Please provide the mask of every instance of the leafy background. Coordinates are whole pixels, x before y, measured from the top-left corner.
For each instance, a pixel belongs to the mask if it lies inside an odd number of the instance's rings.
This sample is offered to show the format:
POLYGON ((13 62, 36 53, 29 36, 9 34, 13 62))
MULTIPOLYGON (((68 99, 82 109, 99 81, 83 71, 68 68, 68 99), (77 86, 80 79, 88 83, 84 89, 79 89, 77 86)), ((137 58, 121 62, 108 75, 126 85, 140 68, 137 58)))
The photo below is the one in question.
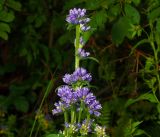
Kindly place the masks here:
POLYGON ((43 137, 48 136, 53 137, 63 126, 63 119, 61 116, 53 117, 51 113, 54 103, 57 99, 55 88, 62 84, 62 77, 66 72, 71 73, 74 68, 74 32, 66 30, 67 26, 65 19, 69 9, 76 7, 86 8, 91 19, 90 23, 92 30, 85 35, 86 44, 85 48, 90 51, 92 55, 98 59, 99 63, 89 60, 83 60, 82 65, 92 73, 93 77, 92 84, 98 86, 93 91, 103 105, 102 116, 96 120, 98 123, 107 127, 107 133, 112 137, 132 137, 136 136, 145 137, 159 137, 160 123, 160 64, 159 60, 160 56, 160 1, 158 0, 82 0, 33 0, 1 0, 0 5, 0 94, 0 136, 5 137, 19 137, 24 136, 28 137, 32 132, 32 137, 43 137))

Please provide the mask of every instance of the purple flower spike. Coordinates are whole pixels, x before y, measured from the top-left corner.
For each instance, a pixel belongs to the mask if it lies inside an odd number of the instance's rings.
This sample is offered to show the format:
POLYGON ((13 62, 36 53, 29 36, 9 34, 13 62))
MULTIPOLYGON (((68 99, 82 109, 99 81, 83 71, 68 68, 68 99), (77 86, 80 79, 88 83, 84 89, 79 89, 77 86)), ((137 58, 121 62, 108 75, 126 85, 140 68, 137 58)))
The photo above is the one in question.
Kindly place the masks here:
POLYGON ((81 48, 79 48, 78 51, 78 55, 83 58, 87 57, 91 54, 89 52, 85 52, 85 50, 81 48))
POLYGON ((78 8, 80 9, 73 8, 75 9, 71 9, 69 12, 69 16, 68 14, 66 20, 68 23, 75 24, 80 24, 80 19, 81 21, 84 17, 86 13, 86 9, 82 9, 78 8))
POLYGON ((87 18, 85 14, 86 14, 86 9, 79 9, 81 8, 78 9, 74 8, 75 9, 71 9, 69 12, 69 15, 67 15, 66 20, 67 22, 71 24, 76 25, 80 24, 81 26, 81 30, 85 32, 86 31, 90 30, 90 26, 86 26, 87 23, 90 22, 90 18, 87 18))

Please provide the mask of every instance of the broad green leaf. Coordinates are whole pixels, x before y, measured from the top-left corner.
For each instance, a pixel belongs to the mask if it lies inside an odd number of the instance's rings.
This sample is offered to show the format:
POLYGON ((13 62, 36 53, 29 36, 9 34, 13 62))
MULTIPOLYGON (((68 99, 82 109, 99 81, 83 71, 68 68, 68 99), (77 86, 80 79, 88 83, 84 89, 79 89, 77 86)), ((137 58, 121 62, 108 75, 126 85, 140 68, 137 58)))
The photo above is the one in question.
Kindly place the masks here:
POLYGON ((117 44, 117 45, 122 43, 129 30, 131 26, 130 24, 130 20, 126 17, 122 17, 113 25, 112 30, 112 39, 115 44, 117 44))
POLYGON ((140 15, 136 8, 135 8, 132 6, 128 4, 125 5, 125 10, 126 16, 130 19, 133 24, 139 24, 140 20, 140 15))
POLYGON ((153 94, 149 93, 144 93, 146 94, 143 94, 137 98, 135 99, 130 99, 126 102, 125 107, 127 107, 139 101, 143 100, 147 100, 153 103, 157 103, 157 101, 153 94))
POLYGON ((0 31, 4 31, 9 33, 11 31, 9 25, 5 23, 0 22, 0 31))
POLYGON ((5 32, 0 30, 0 37, 5 40, 8 40, 8 36, 7 32, 5 32))
POLYGON ((45 137, 64 137, 64 135, 60 134, 50 134, 45 137))
POLYGON ((29 104, 25 97, 21 96, 20 96, 16 98, 15 97, 14 104, 15 106, 17 110, 18 110, 22 112, 27 112, 29 108, 29 104))
POLYGON ((108 13, 110 17, 112 14, 112 16, 116 16, 120 14, 120 9, 121 11, 120 6, 119 4, 115 4, 117 5, 113 5, 111 8, 110 6, 109 13, 108 13))
POLYGON ((107 8, 114 6, 112 4, 116 3, 115 2, 115 0, 104 0, 101 2, 101 6, 107 9, 109 9, 107 8))
POLYGON ((133 0, 133 3, 137 6, 140 4, 141 0, 133 0))
POLYGON ((150 22, 154 22, 157 18, 158 17, 160 16, 160 7, 157 8, 151 11, 148 15, 149 20, 150 22))
POLYGON ((15 96, 23 95, 25 92, 25 91, 29 89, 29 86, 28 85, 24 85, 23 83, 23 86, 15 85, 10 85, 9 89, 12 95, 15 96))
POLYGON ((67 0, 65 3, 64 7, 62 8, 65 10, 71 9, 72 8, 76 6, 74 5, 76 5, 83 2, 84 1, 86 0, 67 0))
POLYGON ((14 16, 13 12, 11 12, 1 11, 0 14, 0 21, 8 22, 12 22, 14 20, 14 16))
POLYGON ((104 25, 107 20, 107 14, 105 10, 101 10, 97 12, 96 11, 95 15, 92 16, 91 22, 91 26, 96 27, 94 28, 100 27, 100 28, 104 26, 104 25))
POLYGON ((94 10, 98 9, 101 5, 101 0, 87 0, 86 5, 86 7, 85 8, 89 10, 94 10))
POLYGON ((17 11, 20 11, 21 9, 21 4, 19 2, 12 0, 7 0, 7 6, 17 11))

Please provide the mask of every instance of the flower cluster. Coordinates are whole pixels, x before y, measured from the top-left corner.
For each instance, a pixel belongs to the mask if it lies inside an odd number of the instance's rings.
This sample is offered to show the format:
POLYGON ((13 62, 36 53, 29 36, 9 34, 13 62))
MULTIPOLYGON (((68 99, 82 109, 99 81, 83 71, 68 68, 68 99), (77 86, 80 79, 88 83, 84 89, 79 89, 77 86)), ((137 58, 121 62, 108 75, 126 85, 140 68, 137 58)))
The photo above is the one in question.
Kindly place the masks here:
POLYGON ((79 67, 80 61, 81 58, 85 58, 89 56, 90 54, 91 53, 84 51, 83 47, 85 43, 82 36, 83 36, 84 32, 90 29, 90 26, 87 25, 91 18, 87 18, 85 14, 86 14, 86 9, 77 9, 75 8, 70 10, 69 14, 66 19, 67 22, 71 24, 76 25, 76 29, 75 50, 75 71, 71 74, 65 74, 63 78, 63 82, 67 85, 60 86, 57 90, 57 95, 59 96, 60 100, 60 101, 54 104, 55 108, 55 109, 52 110, 53 115, 59 114, 64 112, 65 130, 61 133, 63 134, 67 137, 78 136, 80 135, 85 136, 89 134, 87 133, 92 133, 96 134, 100 137, 100 136, 104 136, 105 132, 105 129, 100 127, 95 128, 95 130, 92 129, 93 125, 95 125, 91 119, 91 116, 99 117, 101 115, 100 111, 102 108, 101 104, 97 101, 95 96, 94 95, 90 90, 88 86, 92 79, 92 78, 91 74, 87 72, 87 70, 81 67, 79 67))
POLYGON ((79 98, 79 99, 83 100, 86 106, 88 107, 89 111, 90 114, 94 114, 96 116, 100 116, 100 114, 99 110, 102 108, 100 104, 96 99, 96 97, 92 94, 94 93, 89 92, 89 88, 83 87, 85 88, 78 88, 76 91, 77 95, 79 98))
POLYGON ((73 8, 75 9, 72 9, 69 11, 69 15, 67 15, 66 21, 71 24, 77 25, 78 23, 80 26, 82 31, 86 31, 90 30, 90 26, 87 25, 88 22, 90 22, 90 18, 87 18, 85 14, 86 14, 86 9, 82 9, 78 8, 80 9, 73 8))
POLYGON ((90 54, 90 53, 85 51, 84 49, 80 48, 78 50, 78 55, 83 58, 85 58, 89 56, 90 54))
POLYGON ((78 132, 78 130, 81 134, 82 135, 87 135, 89 131, 90 133, 92 131, 92 127, 91 127, 93 122, 95 121, 92 119, 89 120, 89 121, 86 119, 81 122, 83 123, 75 123, 71 124, 69 123, 65 123, 65 127, 69 129, 70 128, 74 129, 69 131, 72 131, 72 133, 78 132))
MULTIPOLYGON (((85 105, 86 105, 88 109, 90 114, 94 114, 96 116, 100 116, 100 114, 99 110, 102 108, 99 102, 97 101, 95 96, 90 92, 89 88, 85 87, 82 88, 78 87, 76 88, 78 89, 73 89, 72 86, 65 85, 58 88, 58 93, 56 94, 60 97, 60 101, 57 103, 55 103, 56 110, 55 108, 52 112, 54 114, 60 113, 64 111, 72 105, 74 105, 78 106, 78 103, 81 101, 83 101, 85 105)), ((64 82, 68 84, 73 84, 71 83, 76 82, 80 80, 84 80, 91 81, 92 78, 90 74, 83 68, 79 68, 75 70, 76 71, 72 73, 74 74, 66 74, 63 79, 64 82)))
POLYGON ((63 82, 70 85, 77 82, 78 81, 86 81, 90 82, 92 79, 92 77, 90 73, 87 73, 86 69, 82 68, 80 68, 76 69, 73 73, 74 74, 65 74, 63 78, 63 82))
POLYGON ((96 124, 95 128, 95 132, 97 136, 98 137, 108 137, 105 132, 106 128, 107 127, 98 126, 100 125, 96 124))

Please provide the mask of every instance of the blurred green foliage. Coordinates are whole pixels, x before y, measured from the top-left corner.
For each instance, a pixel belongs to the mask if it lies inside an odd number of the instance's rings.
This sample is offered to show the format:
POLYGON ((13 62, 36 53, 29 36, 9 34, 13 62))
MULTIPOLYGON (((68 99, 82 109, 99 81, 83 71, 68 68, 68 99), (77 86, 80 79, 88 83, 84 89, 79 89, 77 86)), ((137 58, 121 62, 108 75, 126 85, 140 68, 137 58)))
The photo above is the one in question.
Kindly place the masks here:
POLYGON ((55 91, 56 87, 62 84, 62 76, 67 72, 72 72, 74 67, 74 54, 73 50, 74 36, 73 32, 68 32, 65 18, 70 8, 79 7, 86 8, 91 19, 90 23, 92 30, 85 34, 86 45, 86 49, 90 50, 91 54, 98 59, 99 63, 89 60, 85 60, 81 63, 93 74, 93 78, 92 85, 98 86, 97 91, 93 90, 99 99, 103 104, 102 116, 96 121, 107 127, 107 131, 111 137, 132 137, 136 136, 143 137, 156 137, 160 136, 160 126, 160 67, 160 0, 66 0, 0 0, 0 94, 0 136, 5 137, 28 137, 31 132, 35 119, 37 122, 34 126, 32 137, 36 137, 47 136, 54 137, 62 127, 63 119, 61 116, 54 118, 51 113, 53 105, 57 98, 55 91), (53 88, 51 89, 46 90, 48 86, 53 88), (54 81, 52 86, 50 81, 54 81))

